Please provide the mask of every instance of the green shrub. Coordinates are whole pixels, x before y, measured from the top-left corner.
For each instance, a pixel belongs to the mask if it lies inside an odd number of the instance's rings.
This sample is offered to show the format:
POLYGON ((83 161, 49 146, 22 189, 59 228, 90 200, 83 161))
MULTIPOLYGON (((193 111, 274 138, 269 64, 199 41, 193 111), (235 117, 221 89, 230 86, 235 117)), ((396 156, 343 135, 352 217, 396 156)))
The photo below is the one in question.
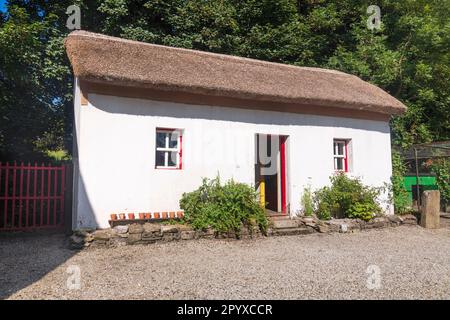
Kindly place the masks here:
POLYGON ((348 217, 351 218, 355 219, 359 219, 367 221, 373 218, 379 211, 379 207, 371 203, 361 203, 357 202, 349 207, 348 212, 348 217))
POLYGON ((392 201, 394 205, 394 209, 396 214, 404 214, 410 212, 410 200, 406 189, 404 183, 404 176, 407 170, 402 158, 398 152, 392 152, 392 168, 391 185, 389 186, 390 196, 392 201))
POLYGON ((426 165, 430 168, 431 172, 435 174, 436 178, 436 182, 441 195, 442 206, 444 209, 450 201, 450 160, 443 158, 434 159, 429 161, 426 165))
POLYGON ((303 210, 304 215, 307 216, 311 216, 314 212, 314 204, 313 197, 310 186, 306 187, 308 188, 304 188, 303 193, 301 199, 301 203, 303 210))
POLYGON ((268 223, 267 218, 263 209, 259 203, 256 191, 251 186, 230 180, 223 185, 221 185, 219 177, 211 180, 204 178, 201 186, 193 192, 184 193, 180 202, 180 207, 185 211, 184 221, 190 224, 196 229, 205 229, 210 227, 219 232, 234 232, 239 234, 242 225, 247 226, 250 230, 254 226, 258 226, 264 234, 267 228, 268 223))
POLYGON ((338 173, 330 178, 331 182, 331 186, 327 186, 320 189, 314 193, 314 200, 317 210, 317 216, 321 219, 327 220, 332 217, 337 218, 357 217, 368 221, 381 211, 380 207, 377 203, 376 199, 380 195, 381 189, 366 186, 357 178, 349 178, 343 173, 338 173))

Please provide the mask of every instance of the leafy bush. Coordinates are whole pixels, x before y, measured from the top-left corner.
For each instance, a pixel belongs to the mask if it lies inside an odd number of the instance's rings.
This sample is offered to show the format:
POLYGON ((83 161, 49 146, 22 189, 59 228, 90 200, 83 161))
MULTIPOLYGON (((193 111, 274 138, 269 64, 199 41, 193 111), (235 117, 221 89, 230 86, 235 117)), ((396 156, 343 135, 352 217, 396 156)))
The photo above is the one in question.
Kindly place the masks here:
POLYGON ((359 219, 367 221, 371 219, 379 212, 379 208, 378 206, 373 204, 374 203, 361 203, 357 202, 349 207, 348 212, 348 217, 351 218, 355 219, 359 219))
POLYGON ((267 218, 263 209, 259 203, 256 191, 250 186, 230 180, 221 186, 219 176, 214 179, 210 180, 204 178, 201 186, 193 192, 188 193, 184 193, 180 202, 180 207, 185 211, 184 221, 190 224, 196 229, 204 229, 211 227, 215 230, 221 232, 227 232, 231 231, 239 234, 242 225, 249 227, 258 226, 264 234, 267 228, 268 223, 267 218))
POLYGON ((397 152, 393 152, 392 157, 392 161, 393 171, 391 179, 390 192, 391 200, 393 201, 395 213, 400 214, 408 213, 410 210, 410 200, 406 189, 404 183, 404 176, 407 170, 405 165, 399 153, 397 152))
POLYGON ((436 182, 441 195, 442 204, 444 208, 450 201, 450 161, 444 158, 440 158, 429 161, 427 165, 430 169, 432 173, 436 174, 436 182))
POLYGON ((380 189, 366 186, 357 178, 350 178, 342 173, 338 173, 330 178, 331 182, 331 186, 327 186, 320 189, 314 193, 314 199, 317 209, 317 215, 320 219, 341 218, 359 218, 365 220, 369 220, 382 210, 376 200, 380 193, 380 189))
POLYGON ((314 212, 314 206, 313 195, 311 191, 311 187, 309 186, 306 188, 304 188, 303 193, 301 199, 301 203, 303 210, 303 214, 306 216, 311 216, 314 212))

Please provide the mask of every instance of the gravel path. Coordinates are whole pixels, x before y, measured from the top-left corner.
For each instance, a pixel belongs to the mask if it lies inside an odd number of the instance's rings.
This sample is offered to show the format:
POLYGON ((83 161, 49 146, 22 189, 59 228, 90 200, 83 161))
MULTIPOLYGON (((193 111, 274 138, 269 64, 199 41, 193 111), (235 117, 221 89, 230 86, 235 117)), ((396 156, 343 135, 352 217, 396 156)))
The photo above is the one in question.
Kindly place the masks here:
POLYGON ((258 240, 229 241, 201 240, 142 246, 129 246, 110 249, 91 249, 78 252, 65 249, 63 236, 37 236, 22 238, 0 238, 0 298, 23 299, 155 299, 365 299, 450 299, 450 229, 427 230, 414 226, 399 227, 351 234, 342 234, 275 237, 258 240), (68 276, 67 268, 72 265, 80 266, 81 273, 81 290, 69 290, 66 285, 68 276), (370 274, 366 273, 368 265, 377 265, 381 273, 380 289, 367 289, 367 280, 370 274))

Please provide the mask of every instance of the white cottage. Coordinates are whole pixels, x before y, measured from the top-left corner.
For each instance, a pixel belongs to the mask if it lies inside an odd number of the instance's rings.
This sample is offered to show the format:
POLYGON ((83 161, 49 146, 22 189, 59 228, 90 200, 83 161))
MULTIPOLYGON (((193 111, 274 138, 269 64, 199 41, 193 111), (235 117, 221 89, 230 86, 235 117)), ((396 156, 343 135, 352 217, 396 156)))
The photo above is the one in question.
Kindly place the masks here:
MULTIPOLYGON (((298 67, 243 58, 131 41, 82 31, 75 31, 68 36, 65 43, 75 76, 75 124, 73 228, 106 227, 111 213, 178 211, 181 194, 193 190, 200 185, 202 177, 214 178, 218 173, 223 181, 233 177, 237 181, 255 185, 269 210, 292 215, 300 211, 300 199, 303 189, 309 185, 314 189, 328 184, 330 176, 337 171, 344 171, 370 185, 381 186, 391 178, 390 116, 405 111, 403 104, 379 88, 351 75, 332 70, 298 67)), ((392 205, 388 204, 385 211, 392 212, 392 205)))

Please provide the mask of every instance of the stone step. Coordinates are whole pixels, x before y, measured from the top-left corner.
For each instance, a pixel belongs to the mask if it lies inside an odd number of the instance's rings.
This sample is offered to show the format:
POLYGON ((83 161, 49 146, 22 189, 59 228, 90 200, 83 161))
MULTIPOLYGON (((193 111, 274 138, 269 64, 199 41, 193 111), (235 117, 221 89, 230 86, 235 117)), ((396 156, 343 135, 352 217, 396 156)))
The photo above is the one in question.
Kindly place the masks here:
POLYGON ((279 236, 298 235, 304 235, 314 233, 314 230, 310 229, 312 228, 301 227, 298 227, 294 228, 285 228, 273 229, 272 235, 279 236))
POLYGON ((275 219, 277 220, 272 220, 273 226, 274 229, 293 228, 297 228, 298 226, 298 225, 297 221, 289 219, 275 219))
POLYGON ((287 215, 277 215, 275 216, 268 216, 269 219, 274 220, 290 220, 290 217, 287 215))

